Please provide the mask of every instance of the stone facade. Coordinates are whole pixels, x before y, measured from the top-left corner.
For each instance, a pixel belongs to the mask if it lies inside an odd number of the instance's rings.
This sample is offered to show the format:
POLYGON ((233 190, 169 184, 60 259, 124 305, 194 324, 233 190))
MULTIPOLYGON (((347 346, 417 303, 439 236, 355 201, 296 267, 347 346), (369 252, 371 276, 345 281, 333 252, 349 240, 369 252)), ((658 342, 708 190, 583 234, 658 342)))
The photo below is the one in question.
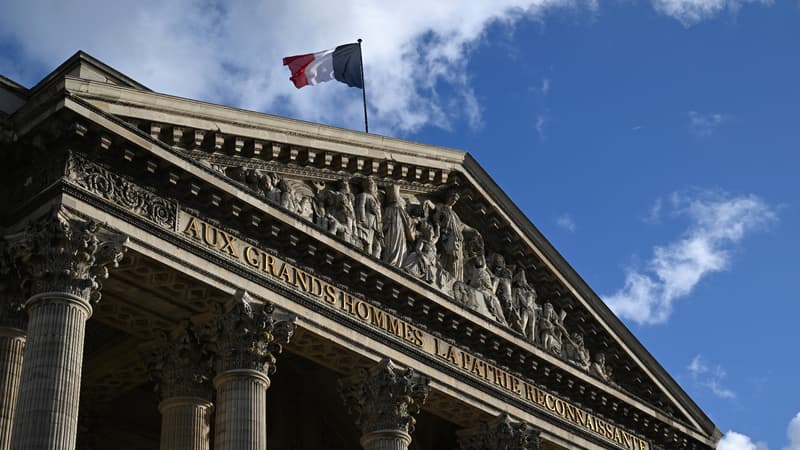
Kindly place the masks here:
POLYGON ((39 85, 25 92, 26 101, 3 114, 0 270, 0 449, 105 449, 234 450, 276 448, 381 449, 712 449, 721 433, 466 153, 284 119, 156 94, 86 54, 78 53, 39 85))

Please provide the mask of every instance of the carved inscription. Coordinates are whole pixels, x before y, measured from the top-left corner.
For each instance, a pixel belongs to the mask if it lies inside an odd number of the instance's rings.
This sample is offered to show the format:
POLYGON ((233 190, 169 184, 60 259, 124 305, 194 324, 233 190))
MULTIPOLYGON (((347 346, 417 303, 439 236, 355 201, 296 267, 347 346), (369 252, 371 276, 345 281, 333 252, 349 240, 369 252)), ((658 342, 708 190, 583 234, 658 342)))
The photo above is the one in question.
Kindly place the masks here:
POLYGON ((403 341, 492 386, 522 399, 536 407, 596 434, 626 450, 651 450, 648 442, 587 411, 540 388, 527 380, 518 377, 476 356, 454 344, 446 341, 337 287, 318 277, 193 216, 182 214, 180 228, 182 235, 202 245, 227 256, 239 263, 341 313, 357 319, 403 341))

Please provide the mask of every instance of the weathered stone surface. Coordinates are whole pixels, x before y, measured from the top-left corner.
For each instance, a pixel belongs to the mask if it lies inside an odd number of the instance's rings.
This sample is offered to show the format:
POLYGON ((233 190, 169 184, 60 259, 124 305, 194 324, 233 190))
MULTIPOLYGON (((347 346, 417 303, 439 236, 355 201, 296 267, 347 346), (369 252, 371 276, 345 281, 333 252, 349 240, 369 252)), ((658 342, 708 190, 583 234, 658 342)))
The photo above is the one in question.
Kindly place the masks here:
POLYGON ((365 450, 392 449, 406 449, 411 441, 410 434, 414 429, 415 417, 427 398, 430 379, 426 376, 418 373, 412 369, 399 367, 389 359, 384 359, 378 364, 368 369, 362 369, 350 376, 339 381, 340 394, 362 433, 361 443, 365 450))
POLYGON ((213 379, 216 390, 215 446, 216 450, 262 450, 267 448, 266 433, 266 392, 270 384, 269 376, 276 369, 276 356, 282 351, 282 345, 289 341, 294 331, 294 321, 274 317, 274 307, 270 304, 257 305, 247 292, 239 290, 236 294, 232 305, 227 312, 221 312, 217 319, 218 347, 217 376, 213 379))
POLYGON ((540 431, 529 424, 513 421, 506 412, 490 421, 483 423, 473 428, 458 431, 457 434, 461 450, 535 450, 539 448, 540 441, 539 436, 540 431))
POLYGON ((11 252, 20 272, 30 284, 32 295, 25 305, 29 316, 26 347, 22 370, 17 407, 14 418, 12 450, 54 449, 71 450, 75 448, 85 329, 85 323, 92 311, 91 302, 100 300, 100 279, 108 277, 107 266, 116 264, 123 256, 125 238, 101 231, 97 222, 81 220, 62 208, 31 224, 24 232, 10 238, 11 252))

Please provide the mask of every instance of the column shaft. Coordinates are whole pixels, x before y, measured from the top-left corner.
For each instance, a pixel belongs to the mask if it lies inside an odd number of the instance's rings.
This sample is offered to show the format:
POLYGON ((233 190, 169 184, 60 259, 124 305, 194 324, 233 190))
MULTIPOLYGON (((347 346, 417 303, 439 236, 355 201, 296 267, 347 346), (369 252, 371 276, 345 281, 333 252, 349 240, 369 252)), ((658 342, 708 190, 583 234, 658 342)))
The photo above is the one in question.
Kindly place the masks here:
POLYGON ((211 402, 197 397, 172 397, 161 402, 159 407, 162 417, 162 426, 160 446, 160 450, 210 450, 210 416, 213 408, 211 402))
POLYGON ((215 430, 215 450, 266 450, 267 446, 266 427, 266 392, 269 385, 269 378, 260 371, 244 369, 226 371, 215 378, 214 382, 217 392, 215 430))
POLYGON ((23 355, 25 343, 25 333, 16 328, 0 327, 0 450, 10 450, 12 429, 16 406, 22 369, 23 355))
POLYGON ((15 420, 13 430, 12 450, 74 450, 77 428, 85 328, 85 323, 91 313, 91 308, 85 300, 69 294, 47 293, 32 297, 27 306, 29 313, 28 334, 15 420))
POLYGON ((360 442, 364 450, 407 450, 412 440, 410 435, 404 431, 396 430, 380 430, 365 435, 361 438, 360 442))

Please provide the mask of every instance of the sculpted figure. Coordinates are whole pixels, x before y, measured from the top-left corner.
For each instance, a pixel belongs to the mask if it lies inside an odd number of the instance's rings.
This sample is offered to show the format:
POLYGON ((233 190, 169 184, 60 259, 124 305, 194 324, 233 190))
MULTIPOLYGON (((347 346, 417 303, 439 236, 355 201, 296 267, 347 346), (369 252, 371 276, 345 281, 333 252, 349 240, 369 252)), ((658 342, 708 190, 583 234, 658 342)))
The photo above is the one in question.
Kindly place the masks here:
POLYGON ((280 178, 278 182, 278 188, 281 193, 280 204, 282 207, 290 211, 295 212, 297 211, 299 206, 298 201, 292 191, 290 183, 284 178, 280 178))
POLYGON ((356 203, 356 215, 358 234, 361 247, 367 253, 376 258, 380 257, 383 237, 382 226, 381 206, 379 201, 377 185, 372 177, 364 178, 362 186, 364 190, 357 196, 356 203))
POLYGON ((503 311, 502 307, 495 294, 497 284, 488 268, 482 253, 476 257, 471 258, 468 267, 468 285, 472 290, 471 294, 476 297, 475 302, 478 306, 478 312, 493 318, 504 325, 508 324, 503 311))
POLYGON ((520 321, 520 313, 519 309, 514 303, 512 291, 512 282, 514 266, 507 266, 504 257, 499 254, 494 254, 492 258, 493 262, 493 274, 495 278, 496 286, 495 294, 501 306, 510 326, 517 329, 520 321))
POLYGON ((405 256, 407 252, 408 242, 414 240, 414 233, 412 221, 406 209, 406 205, 405 200, 400 196, 399 185, 393 184, 387 192, 382 227, 385 247, 382 256, 383 261, 398 268, 402 267, 405 256))
POLYGON ((277 174, 271 173, 266 173, 261 180, 261 188, 267 200, 276 204, 281 204, 282 191, 280 190, 279 185, 282 179, 277 174))
POLYGON ((526 279, 526 275, 524 269, 520 268, 515 275, 513 279, 513 303, 517 312, 517 323, 512 322, 511 326, 521 332, 530 342, 534 342, 536 334, 536 322, 537 318, 536 309, 536 304, 537 294, 534 288, 529 285, 526 279))
POLYGON ((585 348, 583 335, 577 332, 574 332, 571 337, 567 337, 567 341, 565 351, 565 355, 568 361, 584 370, 588 370, 590 365, 590 355, 588 349, 585 348))
POLYGON ((347 180, 340 180, 339 190, 330 193, 331 207, 328 212, 327 220, 328 232, 337 236, 350 243, 355 243, 356 220, 354 206, 354 197, 350 190, 350 186, 347 180))
POLYGON ((459 199, 460 195, 456 190, 452 190, 447 194, 445 202, 437 205, 433 219, 440 229, 440 238, 438 243, 439 259, 442 269, 448 272, 454 281, 464 281, 464 232, 477 232, 462 222, 459 217, 452 208, 459 199))
POLYGON ((611 375, 611 368, 606 365, 606 361, 604 353, 598 352, 595 356, 589 368, 589 373, 607 382, 610 381, 611 375))
POLYGON ((432 224, 426 220, 422 220, 417 227, 417 236, 414 251, 408 254, 403 264, 403 269, 429 283, 434 283, 437 279, 437 275, 436 244, 439 238, 439 230, 438 225, 432 224))
POLYGON ((562 311, 561 315, 556 313, 550 302, 544 304, 538 326, 539 330, 539 342, 546 351, 559 356, 562 354, 562 336, 565 330, 563 326, 563 319, 566 314, 562 311))

